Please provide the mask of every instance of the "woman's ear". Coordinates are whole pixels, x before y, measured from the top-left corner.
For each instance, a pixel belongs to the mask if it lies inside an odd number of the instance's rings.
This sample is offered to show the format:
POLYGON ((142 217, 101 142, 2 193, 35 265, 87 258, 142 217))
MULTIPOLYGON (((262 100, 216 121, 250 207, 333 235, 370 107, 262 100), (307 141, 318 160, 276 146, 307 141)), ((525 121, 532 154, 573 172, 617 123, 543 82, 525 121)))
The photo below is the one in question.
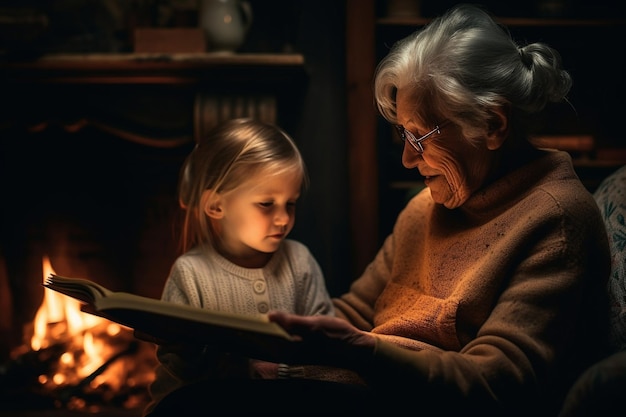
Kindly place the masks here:
POLYGON ((201 207, 205 214, 210 218, 215 219, 219 219, 223 217, 222 202, 220 195, 212 190, 205 190, 202 195, 201 200, 201 207))
POLYGON ((496 150, 501 147, 508 135, 509 131, 509 110, 508 106, 499 106, 491 109, 491 113, 492 117, 489 121, 487 136, 487 148, 491 150, 496 150))

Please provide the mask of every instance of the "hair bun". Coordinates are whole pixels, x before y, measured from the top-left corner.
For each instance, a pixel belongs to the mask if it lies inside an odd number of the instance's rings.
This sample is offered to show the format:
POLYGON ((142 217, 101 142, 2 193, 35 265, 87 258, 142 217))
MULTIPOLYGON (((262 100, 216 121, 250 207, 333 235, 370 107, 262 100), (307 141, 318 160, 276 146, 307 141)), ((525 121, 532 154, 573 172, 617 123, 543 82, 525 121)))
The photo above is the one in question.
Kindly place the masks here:
POLYGON ((520 58, 525 67, 529 69, 532 67, 533 63, 533 59, 532 55, 525 50, 525 47, 521 47, 517 50, 519 51, 520 58))

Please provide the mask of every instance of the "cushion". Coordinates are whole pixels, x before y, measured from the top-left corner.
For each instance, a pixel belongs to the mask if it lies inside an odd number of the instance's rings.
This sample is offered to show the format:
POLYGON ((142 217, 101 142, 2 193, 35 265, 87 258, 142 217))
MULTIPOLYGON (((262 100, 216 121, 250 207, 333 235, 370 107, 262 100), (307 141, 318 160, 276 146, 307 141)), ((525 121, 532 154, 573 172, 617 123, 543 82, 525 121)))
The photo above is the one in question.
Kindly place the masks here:
POLYGON ((594 193, 594 197, 599 207, 606 226, 611 253, 611 274, 608 285, 609 300, 611 304, 610 318, 611 322, 610 339, 613 350, 617 351, 626 349, 626 220, 626 166, 623 166, 605 178, 594 193))

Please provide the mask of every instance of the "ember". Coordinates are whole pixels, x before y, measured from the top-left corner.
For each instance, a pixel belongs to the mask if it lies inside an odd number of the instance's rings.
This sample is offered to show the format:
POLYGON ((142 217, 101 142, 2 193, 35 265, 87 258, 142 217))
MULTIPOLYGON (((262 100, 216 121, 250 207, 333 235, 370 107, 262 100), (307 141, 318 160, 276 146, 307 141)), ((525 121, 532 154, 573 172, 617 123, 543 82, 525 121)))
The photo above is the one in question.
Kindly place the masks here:
MULTIPOLYGON (((117 407, 127 409, 141 409, 148 401, 147 387, 154 377, 153 371, 155 364, 154 345, 134 338, 132 330, 96 316, 82 312, 78 301, 51 290, 44 289, 44 298, 32 324, 24 332, 27 342, 12 352, 11 359, 0 371, 0 387, 5 397, 2 404, 13 401, 23 404, 12 407, 48 407, 95 412, 104 407, 117 407), (37 399, 36 403, 23 398, 37 399)), ((43 278, 54 272, 48 258, 43 259, 43 278)))

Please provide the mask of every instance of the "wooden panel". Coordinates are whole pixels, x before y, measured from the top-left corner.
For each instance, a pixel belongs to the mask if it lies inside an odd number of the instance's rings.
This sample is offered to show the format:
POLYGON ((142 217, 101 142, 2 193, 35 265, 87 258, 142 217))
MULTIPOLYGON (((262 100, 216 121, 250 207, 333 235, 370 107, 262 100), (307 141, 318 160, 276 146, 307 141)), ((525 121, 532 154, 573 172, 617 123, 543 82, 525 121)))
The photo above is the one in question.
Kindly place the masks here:
POLYGON ((376 111, 373 103, 372 84, 375 65, 374 41, 375 23, 375 7, 373 0, 347 0, 346 53, 348 124, 348 134, 351 240, 353 247, 353 273, 357 276, 372 259, 378 248, 378 165, 376 153, 376 111))

